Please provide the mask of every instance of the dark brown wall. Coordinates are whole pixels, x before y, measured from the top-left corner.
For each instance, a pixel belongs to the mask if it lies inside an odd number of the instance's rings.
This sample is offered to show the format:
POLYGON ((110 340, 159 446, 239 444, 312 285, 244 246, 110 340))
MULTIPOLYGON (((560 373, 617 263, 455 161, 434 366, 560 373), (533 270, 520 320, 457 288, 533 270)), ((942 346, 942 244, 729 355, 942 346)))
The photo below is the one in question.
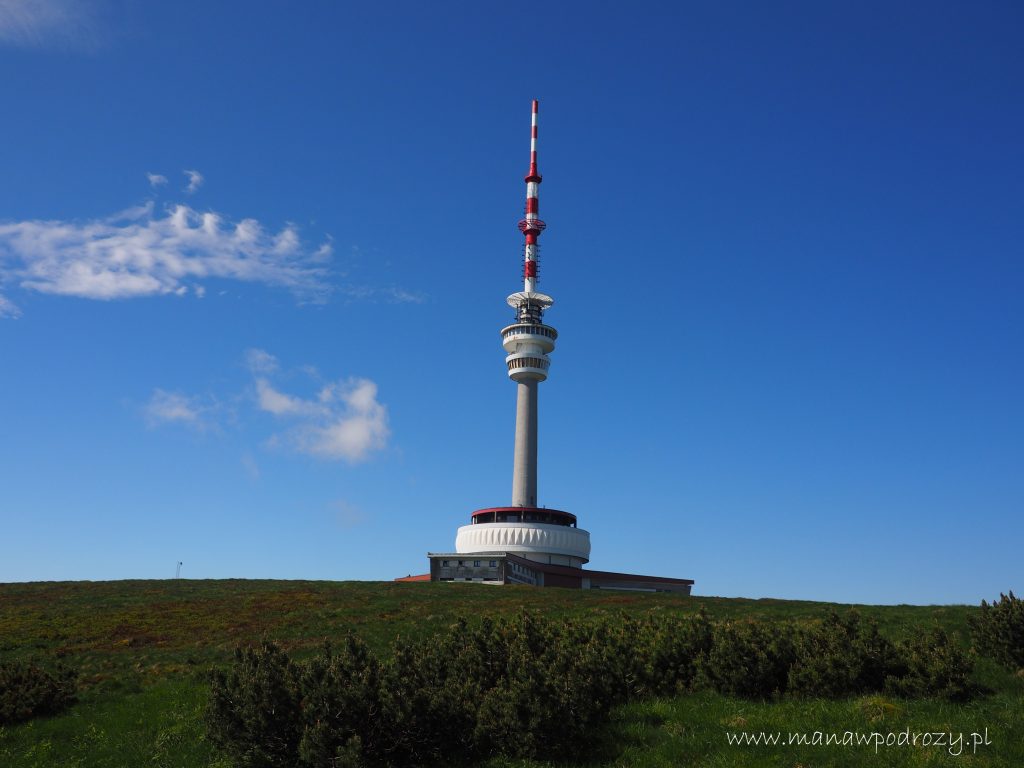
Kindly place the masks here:
POLYGON ((582 587, 581 577, 550 573, 544 573, 544 587, 559 587, 579 589, 582 587))

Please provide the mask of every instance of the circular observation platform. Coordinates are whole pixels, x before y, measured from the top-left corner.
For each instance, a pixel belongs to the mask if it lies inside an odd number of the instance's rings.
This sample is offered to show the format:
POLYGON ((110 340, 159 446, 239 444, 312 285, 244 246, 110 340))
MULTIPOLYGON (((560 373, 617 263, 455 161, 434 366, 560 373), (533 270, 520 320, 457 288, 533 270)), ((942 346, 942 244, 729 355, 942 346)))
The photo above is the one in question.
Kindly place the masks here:
POLYGON ((468 554, 488 552, 506 551, 534 561, 577 568, 588 562, 591 548, 589 532, 577 527, 576 516, 565 511, 533 507, 498 507, 478 510, 472 514, 472 524, 458 528, 455 552, 468 554))
POLYGON ((530 380, 543 381, 547 379, 550 361, 546 354, 530 352, 518 352, 506 356, 506 365, 509 378, 517 382, 530 380))
POLYGON ((503 348, 510 354, 519 351, 523 345, 534 345, 529 348, 546 354, 553 351, 558 334, 554 328, 547 325, 535 323, 517 323, 504 327, 501 331, 503 348))

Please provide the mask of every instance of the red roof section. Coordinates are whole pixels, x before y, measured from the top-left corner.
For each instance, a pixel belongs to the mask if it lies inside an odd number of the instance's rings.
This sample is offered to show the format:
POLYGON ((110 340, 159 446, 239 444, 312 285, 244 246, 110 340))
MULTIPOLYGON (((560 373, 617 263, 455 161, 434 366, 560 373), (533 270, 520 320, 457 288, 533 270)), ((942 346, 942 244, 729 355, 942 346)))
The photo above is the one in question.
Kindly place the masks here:
POLYGON ((411 575, 394 579, 395 582, 429 582, 431 578, 430 573, 412 576, 414 575, 411 575))
POLYGON ((573 522, 577 522, 577 518, 575 514, 552 508, 528 506, 510 507, 498 507, 478 509, 472 513, 471 517, 475 518, 479 515, 483 515, 491 513, 514 513, 518 514, 535 513, 545 513, 566 518, 573 522))

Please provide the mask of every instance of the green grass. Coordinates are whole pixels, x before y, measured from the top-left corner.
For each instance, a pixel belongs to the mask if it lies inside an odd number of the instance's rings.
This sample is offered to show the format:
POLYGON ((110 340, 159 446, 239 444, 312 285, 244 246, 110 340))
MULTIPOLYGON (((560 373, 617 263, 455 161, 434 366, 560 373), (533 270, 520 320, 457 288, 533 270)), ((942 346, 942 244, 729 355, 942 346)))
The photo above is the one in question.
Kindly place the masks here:
MULTIPOLYGON (((383 650, 398 636, 423 638, 463 617, 495 616, 524 609, 556 616, 642 615, 651 612, 693 613, 703 605, 714 618, 819 619, 832 604, 796 601, 731 599, 450 584, 342 582, 184 581, 0 584, 0 660, 37 655, 59 658, 82 672, 80 702, 65 715, 0 729, 0 765, 13 768, 36 766, 167 766, 228 768, 204 740, 201 717, 206 695, 205 672, 213 665, 227 664, 236 646, 269 637, 299 657, 309 654, 327 638, 354 631, 376 650, 383 650)), ((705 693, 621 707, 584 764, 596 766, 787 766, 1024 766, 1024 680, 981 659, 975 677, 993 692, 967 705, 873 697, 843 701, 792 701, 759 704, 705 693), (729 745, 726 732, 846 732, 898 732, 987 732, 992 744, 954 757, 944 748, 865 747, 729 745)), ((858 606, 861 613, 878 621, 884 633, 896 640, 938 625, 967 643, 967 620, 975 607, 858 606)), ((496 760, 489 766, 531 766, 536 764, 496 760)))
POLYGON ((227 766, 205 740, 201 718, 206 696, 206 686, 193 679, 165 679, 149 684, 140 690, 123 691, 117 694, 86 694, 75 707, 63 716, 37 720, 14 728, 0 729, 0 765, 39 768, 58 766, 73 768, 92 766, 104 768, 146 766, 169 768, 173 766, 227 766))

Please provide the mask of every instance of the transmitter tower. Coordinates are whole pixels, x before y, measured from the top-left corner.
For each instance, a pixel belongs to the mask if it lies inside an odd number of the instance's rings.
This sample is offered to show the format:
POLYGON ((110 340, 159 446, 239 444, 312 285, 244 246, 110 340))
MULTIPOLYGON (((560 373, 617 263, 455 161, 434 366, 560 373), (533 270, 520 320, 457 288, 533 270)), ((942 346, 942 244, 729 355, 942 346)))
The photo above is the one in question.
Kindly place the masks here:
POLYGON ((428 552, 430 573, 396 579, 402 581, 472 582, 495 585, 520 584, 547 587, 689 593, 694 580, 583 569, 591 554, 590 533, 578 527, 575 514, 538 505, 538 385, 547 379, 550 365, 549 354, 556 348, 557 330, 544 322, 544 314, 553 304, 553 298, 537 290, 539 267, 539 237, 546 227, 539 217, 539 189, 542 179, 537 163, 538 101, 532 101, 530 163, 525 179, 526 187, 525 215, 518 225, 524 237, 522 264, 522 289, 506 298, 514 313, 512 323, 500 329, 508 377, 515 383, 517 391, 511 505, 481 509, 472 513, 470 524, 458 528, 455 552, 428 552))
POLYGON ((544 313, 554 302, 550 296, 537 291, 539 271, 539 237, 547 225, 539 218, 539 187, 542 181, 537 162, 538 100, 532 101, 530 160, 529 169, 524 179, 526 186, 525 217, 517 224, 524 237, 522 268, 523 289, 508 296, 507 303, 514 311, 513 323, 501 329, 507 372, 517 389, 511 506, 481 509, 473 513, 471 524, 459 528, 456 541, 456 553, 512 552, 528 560, 578 568, 590 559, 590 533, 577 527, 576 516, 569 513, 538 506, 538 387, 547 378, 550 365, 549 353, 553 352, 558 334, 554 328, 544 322, 544 313))

